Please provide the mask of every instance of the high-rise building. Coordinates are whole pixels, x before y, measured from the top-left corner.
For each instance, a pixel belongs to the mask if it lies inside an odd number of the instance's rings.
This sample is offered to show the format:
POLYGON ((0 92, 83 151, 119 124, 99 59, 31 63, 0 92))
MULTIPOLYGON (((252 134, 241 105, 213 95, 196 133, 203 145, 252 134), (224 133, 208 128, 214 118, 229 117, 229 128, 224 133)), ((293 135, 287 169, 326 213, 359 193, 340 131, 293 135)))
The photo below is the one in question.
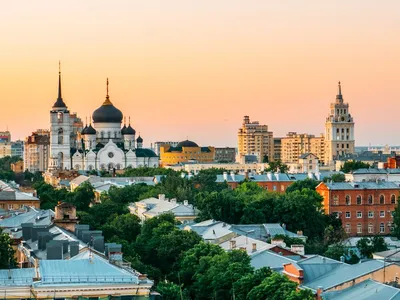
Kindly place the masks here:
POLYGON ((282 142, 282 138, 280 137, 275 137, 273 138, 274 150, 273 159, 274 161, 278 161, 281 160, 282 142))
POLYGON ((305 134, 299 134, 295 132, 289 132, 286 137, 281 139, 281 159, 283 163, 298 163, 300 156, 306 153, 311 153, 318 157, 320 161, 324 162, 325 156, 325 149, 324 136, 316 137, 314 135, 303 133, 305 134))
POLYGON ((16 140, 18 141, 11 142, 11 156, 16 157, 18 157, 23 158, 24 148, 24 142, 20 140, 16 140))
POLYGON ((330 115, 326 118, 325 129, 325 165, 331 165, 335 159, 342 155, 355 152, 354 122, 349 110, 349 103, 344 103, 341 89, 341 85, 339 81, 338 86, 338 93, 336 97, 336 101, 330 104, 330 115))
POLYGON ((27 170, 31 172, 41 171, 42 172, 46 170, 48 166, 49 159, 50 137, 50 130, 39 129, 26 138, 24 146, 24 170, 27 170))
POLYGON ((239 156, 250 155, 256 155, 259 162, 268 161, 273 161, 274 155, 274 148, 273 133, 270 131, 268 131, 268 125, 260 125, 258 121, 250 122, 249 116, 244 116, 242 127, 238 130, 238 148, 239 156))
POLYGON ((11 141, 11 135, 9 131, 8 130, 6 131, 0 131, 0 143, 7 143, 11 141))

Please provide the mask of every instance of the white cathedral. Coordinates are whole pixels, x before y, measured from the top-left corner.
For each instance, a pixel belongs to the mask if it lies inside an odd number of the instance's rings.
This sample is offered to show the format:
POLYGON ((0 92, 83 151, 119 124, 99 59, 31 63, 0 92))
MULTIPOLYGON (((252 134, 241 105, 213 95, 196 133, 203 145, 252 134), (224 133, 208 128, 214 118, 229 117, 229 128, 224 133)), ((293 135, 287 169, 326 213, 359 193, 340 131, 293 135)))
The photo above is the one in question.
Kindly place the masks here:
POLYGON ((73 123, 70 117, 70 113, 62 98, 61 91, 61 74, 59 71, 59 76, 58 97, 50 112, 50 120, 51 124, 50 135, 50 151, 49 170, 116 170, 128 168, 145 167, 158 167, 159 163, 158 157, 152 150, 143 148, 143 140, 140 136, 135 139, 136 132, 130 125, 121 127, 123 118, 122 112, 113 105, 108 94, 108 78, 107 81, 107 93, 106 98, 102 105, 93 112, 91 124, 85 126, 81 132, 77 134, 77 142, 73 144, 73 123), (71 146, 76 144, 76 147, 71 146))

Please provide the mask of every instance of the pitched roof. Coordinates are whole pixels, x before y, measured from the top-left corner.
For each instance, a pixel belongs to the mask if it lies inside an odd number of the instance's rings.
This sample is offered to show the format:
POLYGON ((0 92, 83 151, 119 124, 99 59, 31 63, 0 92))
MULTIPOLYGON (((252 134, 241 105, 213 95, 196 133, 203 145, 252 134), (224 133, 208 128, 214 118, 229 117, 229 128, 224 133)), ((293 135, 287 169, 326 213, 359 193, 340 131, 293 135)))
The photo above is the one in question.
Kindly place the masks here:
POLYGON ((380 182, 345 182, 325 183, 325 185, 331 190, 361 190, 365 189, 369 190, 390 189, 399 189, 400 183, 400 182, 391 181, 391 182, 382 181, 380 182))
POLYGON ((264 249, 254 253, 250 255, 251 260, 251 264, 255 269, 259 269, 263 267, 269 267, 273 270, 278 271, 282 271, 283 269, 283 265, 289 263, 296 264, 297 261, 293 259, 276 253, 269 250, 264 249))
POLYGON ((335 291, 322 293, 322 299, 327 300, 353 300, 355 299, 360 300, 364 300, 385 299, 396 300, 400 299, 400 289, 392 287, 382 283, 377 282, 371 279, 368 279, 346 289, 335 291))
POLYGON ((6 269, 0 270, 0 286, 24 286, 29 285, 33 283, 33 279, 35 276, 35 269, 33 268, 23 268, 21 269, 9 269, 11 270, 6 269))

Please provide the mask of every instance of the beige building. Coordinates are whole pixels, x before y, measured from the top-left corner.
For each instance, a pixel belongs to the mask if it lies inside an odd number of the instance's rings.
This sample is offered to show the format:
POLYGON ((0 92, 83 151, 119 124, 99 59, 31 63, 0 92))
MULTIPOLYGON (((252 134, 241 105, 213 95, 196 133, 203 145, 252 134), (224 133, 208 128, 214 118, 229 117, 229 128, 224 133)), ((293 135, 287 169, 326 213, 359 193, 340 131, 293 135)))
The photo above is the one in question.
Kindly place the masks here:
POLYGON ((268 125, 260 125, 258 121, 250 122, 249 116, 244 116, 242 127, 238 131, 238 148, 239 156, 250 155, 256 155, 258 158, 258 162, 262 162, 263 160, 274 161, 274 146, 273 133, 270 131, 268 131, 268 125))
POLYGON ((302 155, 307 153, 311 153, 318 157, 319 160, 323 162, 325 158, 325 140, 323 134, 319 137, 315 137, 314 135, 306 134, 299 134, 295 132, 289 132, 286 137, 281 139, 281 159, 283 163, 297 163, 302 155))
POLYGON ((50 135, 49 130, 39 129, 26 138, 24 146, 24 170, 28 170, 31 172, 35 172, 40 171, 42 172, 47 170, 49 157, 50 135))
POLYGON ((325 129, 325 164, 329 165, 333 164, 334 160, 338 158, 338 156, 350 153, 354 153, 355 149, 354 124, 353 118, 350 113, 348 103, 344 103, 341 91, 341 85, 339 81, 338 88, 338 93, 336 97, 336 101, 330 104, 330 115, 326 118, 325 129))

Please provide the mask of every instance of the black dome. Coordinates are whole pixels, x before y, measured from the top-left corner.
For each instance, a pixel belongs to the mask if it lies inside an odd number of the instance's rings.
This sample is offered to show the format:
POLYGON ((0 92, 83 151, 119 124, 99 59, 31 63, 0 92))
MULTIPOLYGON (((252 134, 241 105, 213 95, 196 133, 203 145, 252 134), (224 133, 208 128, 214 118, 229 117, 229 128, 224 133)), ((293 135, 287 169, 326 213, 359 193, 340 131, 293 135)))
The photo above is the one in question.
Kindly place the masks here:
POLYGON ((93 112, 93 121, 96 123, 121 123, 123 118, 123 116, 122 112, 113 105, 107 96, 106 101, 102 104, 103 105, 93 112))
POLYGON ((125 134, 130 135, 135 135, 136 132, 131 126, 130 124, 126 129, 125 134))
POLYGON ((177 147, 199 147, 195 142, 187 140, 183 141, 179 143, 178 143, 177 147))
POLYGON ((86 126, 88 125, 86 125, 81 132, 81 135, 85 135, 88 127, 86 126))
POLYGON ((126 126, 125 124, 121 130, 121 134, 124 135, 126 134, 127 127, 126 126))
POLYGON ((90 125, 87 129, 86 128, 85 134, 96 134, 96 130, 93 128, 91 124, 90 125))
POLYGON ((139 137, 135 140, 139 143, 142 143, 143 141, 143 140, 140 136, 139 134, 139 137))

